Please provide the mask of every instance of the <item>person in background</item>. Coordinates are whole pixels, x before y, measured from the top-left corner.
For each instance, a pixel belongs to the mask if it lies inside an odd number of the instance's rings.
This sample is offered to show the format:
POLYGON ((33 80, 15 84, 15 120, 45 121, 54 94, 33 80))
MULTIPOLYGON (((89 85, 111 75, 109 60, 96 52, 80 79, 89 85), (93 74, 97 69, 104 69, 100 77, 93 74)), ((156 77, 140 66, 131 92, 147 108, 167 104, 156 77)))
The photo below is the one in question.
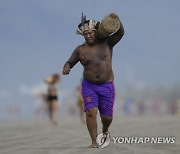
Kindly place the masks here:
POLYGON ((58 108, 58 87, 60 82, 60 78, 59 74, 55 73, 44 80, 47 85, 48 89, 47 87, 47 93, 46 97, 47 107, 48 113, 50 120, 53 124, 57 124, 57 120, 58 108))

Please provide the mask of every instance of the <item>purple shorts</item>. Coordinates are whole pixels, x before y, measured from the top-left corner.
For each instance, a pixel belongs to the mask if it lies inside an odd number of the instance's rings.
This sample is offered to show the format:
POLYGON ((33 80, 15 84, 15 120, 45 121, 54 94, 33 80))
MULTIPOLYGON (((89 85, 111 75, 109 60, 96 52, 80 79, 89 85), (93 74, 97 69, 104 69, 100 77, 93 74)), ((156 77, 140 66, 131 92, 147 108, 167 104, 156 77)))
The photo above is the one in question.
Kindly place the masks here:
POLYGON ((100 113, 106 116, 112 116, 113 114, 113 109, 115 97, 115 91, 114 84, 111 80, 111 82, 107 82, 102 84, 97 84, 90 82, 86 80, 83 80, 82 85, 82 93, 84 104, 84 109, 85 111, 92 108, 96 107, 98 108, 100 113))

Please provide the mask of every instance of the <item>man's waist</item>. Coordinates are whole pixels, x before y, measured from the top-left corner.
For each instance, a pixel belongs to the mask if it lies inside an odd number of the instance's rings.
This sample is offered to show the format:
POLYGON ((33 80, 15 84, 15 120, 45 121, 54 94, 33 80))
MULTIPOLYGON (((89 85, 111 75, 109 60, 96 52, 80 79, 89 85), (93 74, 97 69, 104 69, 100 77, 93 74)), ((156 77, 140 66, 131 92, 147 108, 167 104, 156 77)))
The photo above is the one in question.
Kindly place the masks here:
POLYGON ((111 79, 102 81, 92 80, 91 80, 84 78, 83 79, 84 82, 89 82, 95 84, 99 84, 99 85, 108 83, 112 83, 114 81, 111 79))

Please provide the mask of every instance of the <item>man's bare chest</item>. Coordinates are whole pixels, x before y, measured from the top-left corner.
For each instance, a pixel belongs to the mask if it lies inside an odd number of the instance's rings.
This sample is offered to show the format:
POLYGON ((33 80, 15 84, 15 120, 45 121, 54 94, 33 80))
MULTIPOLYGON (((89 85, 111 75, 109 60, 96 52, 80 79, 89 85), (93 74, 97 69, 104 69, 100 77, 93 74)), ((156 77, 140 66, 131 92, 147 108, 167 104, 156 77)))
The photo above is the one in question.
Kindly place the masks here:
POLYGON ((111 57, 111 50, 106 46, 94 46, 96 47, 91 47, 83 48, 80 53, 79 57, 81 62, 85 62, 89 61, 87 62, 94 61, 99 61, 104 60, 111 57))

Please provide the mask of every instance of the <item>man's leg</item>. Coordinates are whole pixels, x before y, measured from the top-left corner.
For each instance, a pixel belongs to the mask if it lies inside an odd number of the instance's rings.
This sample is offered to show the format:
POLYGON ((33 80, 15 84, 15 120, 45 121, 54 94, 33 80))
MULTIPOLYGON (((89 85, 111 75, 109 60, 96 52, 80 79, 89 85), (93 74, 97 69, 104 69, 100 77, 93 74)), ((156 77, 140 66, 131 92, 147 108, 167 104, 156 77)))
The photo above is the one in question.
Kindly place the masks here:
POLYGON ((99 111, 101 118, 102 126, 103 124, 102 131, 103 133, 108 132, 108 130, 113 118, 113 111, 115 96, 115 90, 113 82, 106 82, 108 83, 104 83, 102 87, 99 88, 101 88, 99 93, 100 93, 99 103, 98 105, 99 111))
POLYGON ((97 113, 97 109, 96 107, 94 108, 88 109, 86 112, 86 122, 89 133, 92 140, 92 146, 91 144, 90 148, 97 148, 96 138, 97 136, 97 118, 96 120, 97 113))
POLYGON ((100 114, 101 118, 102 126, 102 131, 103 133, 108 132, 109 127, 112 121, 113 117, 102 115, 104 114, 100 114))
POLYGON ((99 148, 103 148, 109 145, 110 141, 110 134, 108 130, 113 118, 111 116, 107 116, 103 114, 100 114, 101 118, 102 126, 102 132, 104 133, 99 134, 97 137, 97 143, 99 148))

